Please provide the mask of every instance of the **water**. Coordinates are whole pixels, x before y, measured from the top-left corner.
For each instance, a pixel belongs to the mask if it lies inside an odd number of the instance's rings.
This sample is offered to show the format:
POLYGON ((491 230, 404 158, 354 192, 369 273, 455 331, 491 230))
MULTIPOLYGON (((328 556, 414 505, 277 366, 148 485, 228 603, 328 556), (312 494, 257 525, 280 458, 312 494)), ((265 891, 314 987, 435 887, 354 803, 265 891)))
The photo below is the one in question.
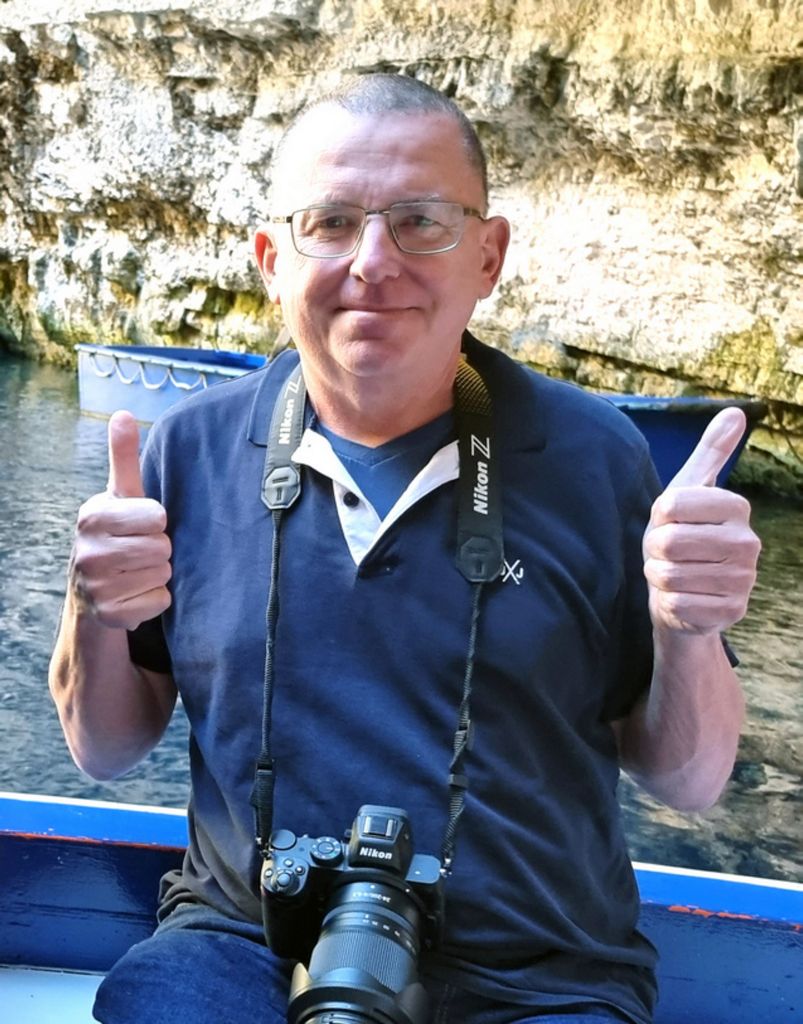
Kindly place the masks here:
POLYGON ((82 501, 105 487, 107 467, 106 423, 78 415, 77 383, 72 372, 15 359, 0 353, 0 419, 3 435, 0 444, 0 751, 0 790, 184 807, 188 793, 187 724, 181 711, 175 714, 163 743, 132 773, 112 783, 98 783, 79 772, 68 754, 47 685, 47 668, 64 592, 67 563, 77 510, 82 501))
MULTIPOLYGON (((184 807, 188 793, 186 721, 179 708, 161 745, 137 769, 113 783, 98 783, 82 775, 70 760, 47 688, 47 666, 63 593, 66 563, 79 504, 106 484, 106 424, 79 415, 74 375, 0 354, 0 554, 0 790, 184 807)), ((803 573, 803 517, 797 507, 769 497, 755 498, 753 522, 764 543, 759 578, 748 616, 729 637, 741 660, 740 673, 748 699, 748 718, 733 779, 720 805, 703 815, 683 815, 661 807, 625 780, 622 789, 622 804, 632 855, 639 860, 803 882, 803 748, 799 728, 803 717, 803 573)))

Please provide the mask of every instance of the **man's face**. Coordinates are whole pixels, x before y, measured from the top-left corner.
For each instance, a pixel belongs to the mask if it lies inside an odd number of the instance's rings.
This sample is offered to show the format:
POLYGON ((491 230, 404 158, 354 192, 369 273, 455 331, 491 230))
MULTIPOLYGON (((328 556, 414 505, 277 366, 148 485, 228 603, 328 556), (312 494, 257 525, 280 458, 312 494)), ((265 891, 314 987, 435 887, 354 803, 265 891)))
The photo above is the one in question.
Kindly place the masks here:
MULTIPOLYGON (((276 224, 256 235, 257 260, 272 299, 281 305, 284 319, 300 351, 307 379, 353 390, 390 380, 414 402, 423 387, 453 378, 461 337, 476 303, 491 292, 500 272, 508 237, 508 223, 498 216, 487 221, 467 216, 464 235, 456 249, 443 253, 422 255, 401 253, 391 236, 386 217, 369 216, 360 245, 352 255, 323 260, 300 255, 294 248, 289 225, 276 224)), ((286 215, 314 204, 340 202, 375 211, 403 201, 439 199, 483 210, 485 199, 479 174, 468 161, 457 125, 443 115, 399 114, 353 116, 335 106, 326 106, 312 112, 297 128, 283 159, 273 205, 274 215, 286 215)))

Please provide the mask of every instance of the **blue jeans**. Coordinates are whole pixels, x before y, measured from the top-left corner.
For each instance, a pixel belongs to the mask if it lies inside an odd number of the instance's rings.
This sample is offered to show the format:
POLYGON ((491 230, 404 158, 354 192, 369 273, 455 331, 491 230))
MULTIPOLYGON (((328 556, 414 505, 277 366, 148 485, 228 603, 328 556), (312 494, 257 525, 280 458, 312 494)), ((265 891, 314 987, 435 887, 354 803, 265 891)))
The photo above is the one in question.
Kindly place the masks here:
MULTIPOLYGON (((187 905, 177 909, 158 927, 154 936, 133 947, 111 970, 99 988, 93 1012, 94 1019, 105 1024, 286 1024, 286 1013, 292 965, 275 957, 263 944, 261 925, 235 922, 203 907, 187 905)), ((629 1019, 601 1006, 535 1010, 488 1000, 443 982, 425 979, 431 1002, 431 1024, 608 1024, 629 1019)))

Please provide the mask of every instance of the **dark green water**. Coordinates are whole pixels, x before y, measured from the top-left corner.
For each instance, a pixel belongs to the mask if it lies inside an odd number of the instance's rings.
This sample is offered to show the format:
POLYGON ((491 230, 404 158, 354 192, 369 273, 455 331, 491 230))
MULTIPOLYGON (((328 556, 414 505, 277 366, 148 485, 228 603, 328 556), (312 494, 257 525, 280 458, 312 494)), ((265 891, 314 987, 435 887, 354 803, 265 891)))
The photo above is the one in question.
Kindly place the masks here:
MULTIPOLYGON (((106 476, 106 423, 78 415, 77 387, 72 373, 0 355, 0 752, 0 790, 183 807, 188 793, 186 722, 178 711, 164 741, 142 765, 121 780, 101 785, 80 774, 69 758, 47 689, 47 666, 60 606, 75 516, 80 502, 104 487, 106 476)), ((764 544, 759 580, 747 618, 729 636, 741 660, 740 674, 748 697, 749 714, 733 779, 720 805, 703 815, 682 815, 660 807, 623 780, 622 804, 633 857, 639 860, 803 882, 803 745, 800 735, 803 712, 803 517, 799 508, 769 497, 754 500, 754 525, 764 544)))

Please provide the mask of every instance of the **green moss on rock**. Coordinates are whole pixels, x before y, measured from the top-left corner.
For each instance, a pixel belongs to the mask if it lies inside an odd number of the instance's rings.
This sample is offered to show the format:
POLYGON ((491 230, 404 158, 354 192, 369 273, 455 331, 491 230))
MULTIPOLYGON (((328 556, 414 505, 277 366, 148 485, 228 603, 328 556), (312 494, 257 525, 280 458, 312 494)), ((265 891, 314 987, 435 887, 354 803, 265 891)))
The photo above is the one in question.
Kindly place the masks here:
POLYGON ((750 329, 725 335, 698 360, 687 360, 683 370, 688 377, 699 381, 705 386, 725 389, 730 392, 766 398, 795 405, 803 405, 803 377, 784 368, 784 357, 771 324, 765 319, 758 319, 750 329))

